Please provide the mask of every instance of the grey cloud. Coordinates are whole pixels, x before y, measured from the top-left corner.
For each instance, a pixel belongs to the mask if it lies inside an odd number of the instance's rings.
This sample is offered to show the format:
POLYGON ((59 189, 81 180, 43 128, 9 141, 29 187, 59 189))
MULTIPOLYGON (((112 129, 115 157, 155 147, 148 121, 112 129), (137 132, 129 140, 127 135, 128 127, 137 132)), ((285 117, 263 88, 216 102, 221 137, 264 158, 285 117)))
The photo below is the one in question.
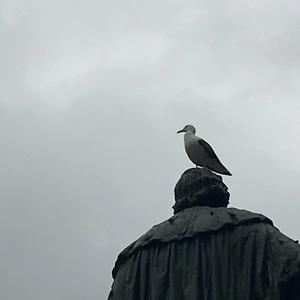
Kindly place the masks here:
POLYGON ((71 1, 31 2, 3 2, 0 15, 1 53, 0 84, 1 88, 0 111, 1 155, 0 252, 3 270, 0 275, 0 288, 5 299, 105 299, 111 284, 111 270, 118 252, 153 225, 172 215, 173 188, 181 173, 191 165, 184 153, 182 137, 176 135, 176 131, 188 123, 195 124, 199 134, 209 142, 232 173, 234 177, 224 179, 231 193, 231 205, 267 214, 283 232, 297 239, 300 233, 297 228, 299 161, 298 155, 299 141, 299 101, 298 12, 300 7, 296 1, 287 5, 282 1, 254 2, 250 4, 231 2, 168 1, 164 2, 117 1, 109 2, 89 1, 75 4, 71 1))

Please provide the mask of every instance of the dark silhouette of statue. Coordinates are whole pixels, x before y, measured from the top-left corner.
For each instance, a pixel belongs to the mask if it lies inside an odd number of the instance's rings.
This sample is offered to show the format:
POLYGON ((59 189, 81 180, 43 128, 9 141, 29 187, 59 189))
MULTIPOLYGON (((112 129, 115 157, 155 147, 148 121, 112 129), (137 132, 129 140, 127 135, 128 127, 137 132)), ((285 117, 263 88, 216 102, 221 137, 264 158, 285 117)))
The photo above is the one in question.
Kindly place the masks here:
POLYGON ((298 243, 282 234, 273 224, 271 220, 260 214, 234 208, 227 208, 229 201, 229 194, 221 177, 206 169, 194 168, 183 173, 175 188, 175 195, 174 216, 162 223, 155 226, 120 253, 113 269, 113 275, 114 281, 108 299, 113 300, 251 300, 300 300, 300 247, 298 243))

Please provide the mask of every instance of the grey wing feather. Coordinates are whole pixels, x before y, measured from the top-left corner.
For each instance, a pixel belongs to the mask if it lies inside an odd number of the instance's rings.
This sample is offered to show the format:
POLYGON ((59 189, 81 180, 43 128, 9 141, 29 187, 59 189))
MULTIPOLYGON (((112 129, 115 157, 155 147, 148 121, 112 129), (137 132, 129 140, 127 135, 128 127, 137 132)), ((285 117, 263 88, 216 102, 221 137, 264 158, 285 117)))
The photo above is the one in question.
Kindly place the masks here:
POLYGON ((216 154, 212 148, 205 140, 201 139, 198 140, 198 141, 200 145, 204 148, 207 154, 212 158, 214 158, 218 160, 219 162, 219 160, 216 154))
POLYGON ((211 161, 207 161, 203 166, 208 168, 218 173, 231 176, 232 175, 220 161, 216 154, 212 148, 205 140, 201 139, 198 140, 198 141, 202 148, 204 149, 207 156, 211 158, 211 161))

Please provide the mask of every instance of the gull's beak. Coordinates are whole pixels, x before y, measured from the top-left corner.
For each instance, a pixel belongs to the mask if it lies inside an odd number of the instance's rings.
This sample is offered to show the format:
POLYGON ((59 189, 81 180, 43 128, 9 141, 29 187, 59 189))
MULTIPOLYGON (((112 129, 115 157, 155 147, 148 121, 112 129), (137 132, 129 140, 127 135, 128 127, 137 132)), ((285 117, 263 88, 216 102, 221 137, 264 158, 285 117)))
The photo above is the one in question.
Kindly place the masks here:
POLYGON ((176 132, 178 133, 176 134, 184 132, 186 131, 183 129, 182 129, 176 132))

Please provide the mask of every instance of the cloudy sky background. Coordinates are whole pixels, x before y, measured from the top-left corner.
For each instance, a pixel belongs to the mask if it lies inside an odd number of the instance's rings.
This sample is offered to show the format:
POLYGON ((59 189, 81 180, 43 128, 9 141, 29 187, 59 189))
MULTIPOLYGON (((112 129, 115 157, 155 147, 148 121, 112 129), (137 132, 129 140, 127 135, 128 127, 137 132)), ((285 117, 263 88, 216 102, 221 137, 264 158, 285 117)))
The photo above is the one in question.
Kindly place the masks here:
POLYGON ((0 177, 0 258, 1 262, 0 283, 1 299, 10 300, 93 300, 106 298, 111 285, 111 270, 118 253, 149 228, 172 215, 173 189, 182 172, 192 166, 184 152, 182 137, 175 133, 187 123, 195 124, 199 135, 210 143, 233 176, 223 178, 231 193, 231 206, 252 210, 268 215, 280 230, 294 239, 299 239, 300 115, 300 5, 298 1, 177 1, 132 1, 75 1, 0 0, 0 132, 0 177))

